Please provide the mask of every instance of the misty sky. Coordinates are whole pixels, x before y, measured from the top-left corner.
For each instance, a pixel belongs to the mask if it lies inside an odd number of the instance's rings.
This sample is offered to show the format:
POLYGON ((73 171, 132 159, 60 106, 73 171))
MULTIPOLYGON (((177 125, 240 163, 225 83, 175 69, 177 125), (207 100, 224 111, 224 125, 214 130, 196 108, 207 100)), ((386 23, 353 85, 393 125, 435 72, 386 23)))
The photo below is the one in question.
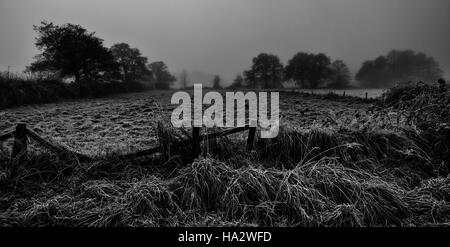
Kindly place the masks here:
POLYGON ((445 72, 446 77, 450 79, 450 0, 444 0, 183 0, 125 0, 0 0, 0 70, 6 70, 10 65, 12 71, 22 71, 37 53, 34 43, 35 34, 31 27, 43 20, 51 21, 57 24, 70 23, 80 24, 104 39, 107 46, 120 42, 125 42, 140 49, 151 61, 165 61, 172 72, 178 72, 183 69, 203 71, 208 74, 219 74, 228 81, 251 65, 251 59, 262 51, 279 55, 284 64, 298 51, 324 52, 333 59, 342 59, 347 62, 352 71, 356 71, 363 61, 385 54, 392 49, 411 49, 424 52, 435 57, 445 72))

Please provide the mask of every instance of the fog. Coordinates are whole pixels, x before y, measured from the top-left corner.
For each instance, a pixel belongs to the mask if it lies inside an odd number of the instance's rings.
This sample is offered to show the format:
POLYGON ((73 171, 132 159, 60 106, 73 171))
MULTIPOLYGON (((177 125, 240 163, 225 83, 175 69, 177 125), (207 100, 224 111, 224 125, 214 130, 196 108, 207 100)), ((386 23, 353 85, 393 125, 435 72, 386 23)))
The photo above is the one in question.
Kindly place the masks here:
POLYGON ((295 53, 300 51, 325 53, 333 59, 343 59, 355 73, 363 61, 385 54, 392 49, 412 49, 435 57, 440 64, 447 78, 450 78, 450 1, 446 0, 255 0, 158 0, 146 1, 134 0, 122 1, 100 0, 0 0, 0 70, 22 71, 38 52, 34 46, 35 34, 31 27, 43 20, 51 21, 57 24, 70 23, 80 24, 104 39, 107 46, 120 42, 125 42, 140 49, 150 61, 165 61, 173 73, 178 73, 182 70, 197 70, 207 75, 219 74, 227 84, 238 73, 250 67, 252 58, 261 52, 277 54, 285 64, 295 53))

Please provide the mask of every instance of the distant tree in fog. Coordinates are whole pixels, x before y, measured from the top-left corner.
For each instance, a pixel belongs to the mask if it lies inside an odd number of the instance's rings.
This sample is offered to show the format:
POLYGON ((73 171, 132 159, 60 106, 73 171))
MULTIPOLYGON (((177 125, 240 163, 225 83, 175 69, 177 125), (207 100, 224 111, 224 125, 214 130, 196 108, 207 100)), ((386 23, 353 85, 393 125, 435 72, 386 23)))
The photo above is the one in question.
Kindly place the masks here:
POLYGON ((148 66, 152 74, 153 79, 155 88, 160 89, 169 89, 170 87, 176 79, 169 71, 168 68, 164 62, 160 61, 156 62, 153 62, 148 66))
POLYGON ((188 85, 189 81, 188 75, 187 71, 183 69, 180 75, 180 78, 179 78, 182 88, 186 89, 188 85))
POLYGON ((147 58, 141 55, 141 52, 136 48, 131 48, 128 44, 124 43, 119 43, 113 45, 110 49, 113 55, 115 60, 119 67, 118 74, 121 80, 125 82, 130 81, 134 81, 142 79, 150 74, 150 72, 146 65, 147 63, 147 58))
POLYGON ((216 89, 222 89, 221 83, 221 79, 220 76, 216 75, 215 74, 213 81, 213 88, 216 89))
POLYGON ((341 60, 335 60, 330 66, 331 70, 331 74, 329 78, 330 82, 327 86, 327 87, 334 88, 344 88, 348 87, 351 79, 350 71, 347 65, 341 60))
POLYGON ((278 57, 278 56, 270 54, 264 53, 260 53, 257 57, 253 58, 253 62, 252 66, 250 70, 244 72, 245 78, 249 83, 252 88, 258 87, 269 88, 278 88, 282 86, 281 82, 283 78, 283 66, 278 57))
POLYGON ((294 55, 293 59, 290 59, 285 69, 285 75, 287 80, 291 79, 295 81, 300 87, 305 88, 315 88, 319 87, 321 83, 323 83, 332 75, 331 62, 329 57, 322 53, 318 54, 312 54, 301 52, 294 55))
POLYGON ((81 80, 89 81, 97 79, 108 72, 116 70, 117 66, 110 50, 103 46, 103 40, 97 37, 79 25, 70 24, 66 24, 59 26, 49 22, 43 21, 39 26, 32 26, 38 35, 35 42, 36 46, 41 53, 35 57, 35 61, 26 69, 33 72, 50 72, 57 73, 64 77, 73 76, 77 82, 81 80))
POLYGON ((433 57, 425 55, 424 53, 416 53, 411 50, 400 51, 398 50, 393 50, 386 56, 381 56, 375 59, 364 62, 362 66, 356 75, 356 79, 360 82, 362 87, 371 87, 375 88, 390 87, 399 82, 417 81, 432 82, 437 80, 442 76, 442 72, 437 61, 433 57))
POLYGON ((244 85, 244 78, 239 74, 238 74, 231 85, 230 86, 229 88, 242 88, 244 85))
POLYGON ((250 88, 256 88, 257 80, 256 82, 255 73, 253 70, 246 70, 248 71, 244 71, 244 74, 245 80, 250 88))

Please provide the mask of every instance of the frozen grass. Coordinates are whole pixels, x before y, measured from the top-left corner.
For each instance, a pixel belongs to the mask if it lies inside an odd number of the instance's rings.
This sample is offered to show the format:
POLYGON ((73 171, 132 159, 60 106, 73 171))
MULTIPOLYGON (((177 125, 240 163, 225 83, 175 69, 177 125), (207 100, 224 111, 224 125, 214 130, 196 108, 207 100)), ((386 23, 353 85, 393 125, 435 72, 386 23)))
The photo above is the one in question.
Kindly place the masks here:
MULTIPOLYGON (((450 214, 450 178, 439 176, 427 153, 419 147, 418 138, 408 138, 412 133, 342 129, 334 131, 316 129, 309 131, 299 131, 283 128, 280 137, 270 141, 258 139, 257 149, 251 153, 244 151, 245 140, 239 138, 218 143, 205 144, 204 149, 209 150, 193 162, 185 162, 177 157, 190 150, 165 150, 164 154, 133 161, 121 161, 111 157, 107 160, 90 163, 80 163, 74 160, 63 160, 47 154, 34 154, 11 161, 2 154, 0 217, 0 225, 5 226, 267 226, 391 226, 448 225, 450 214), (21 167, 15 175, 9 172, 10 162, 21 167), (404 175, 419 177, 419 182, 407 180, 404 175), (234 156, 223 155, 231 150, 234 156)), ((162 124, 157 132, 162 142, 178 136, 162 124)))

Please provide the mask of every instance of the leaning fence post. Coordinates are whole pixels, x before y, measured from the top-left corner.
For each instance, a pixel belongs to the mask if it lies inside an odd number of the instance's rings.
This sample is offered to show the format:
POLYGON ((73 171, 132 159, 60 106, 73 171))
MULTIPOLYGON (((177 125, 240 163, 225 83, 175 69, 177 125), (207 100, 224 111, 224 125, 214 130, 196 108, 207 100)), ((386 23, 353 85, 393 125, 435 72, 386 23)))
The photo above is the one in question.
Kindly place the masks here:
POLYGON ((14 134, 14 141, 12 151, 12 158, 15 158, 20 154, 27 151, 27 134, 26 125, 25 123, 21 123, 16 126, 16 128, 14 134))
POLYGON ((254 141, 256 130, 256 124, 253 120, 250 124, 249 133, 248 132, 247 147, 247 151, 252 151, 254 143, 254 141))
POLYGON ((193 127, 192 138, 192 147, 194 158, 197 158, 199 156, 200 152, 200 127, 193 127))

